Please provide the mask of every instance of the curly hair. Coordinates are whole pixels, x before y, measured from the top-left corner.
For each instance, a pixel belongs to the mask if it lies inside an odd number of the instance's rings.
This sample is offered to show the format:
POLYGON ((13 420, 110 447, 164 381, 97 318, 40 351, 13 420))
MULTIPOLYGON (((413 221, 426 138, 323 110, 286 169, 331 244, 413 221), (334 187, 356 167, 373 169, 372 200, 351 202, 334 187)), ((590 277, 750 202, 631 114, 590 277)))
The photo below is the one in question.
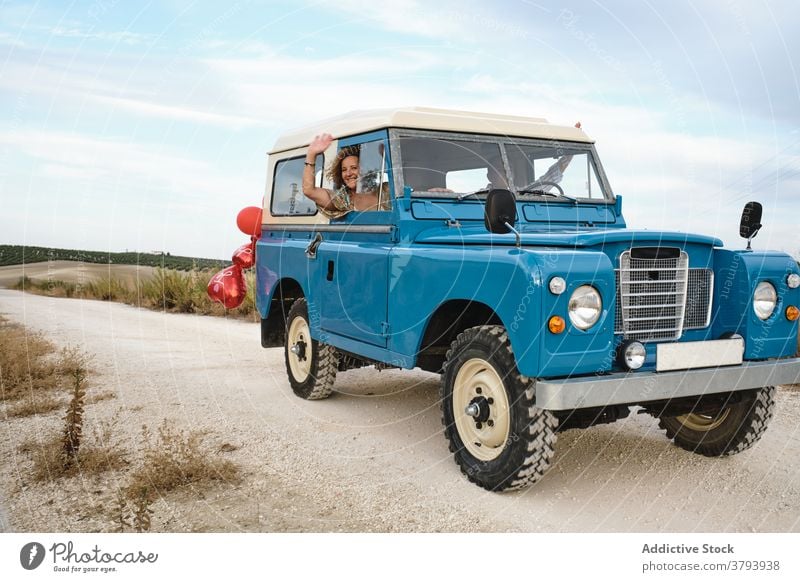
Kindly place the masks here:
POLYGON ((331 163, 326 173, 326 177, 333 182, 334 188, 335 190, 339 190, 344 184, 342 178, 341 166, 343 161, 346 157, 354 156, 360 158, 360 146, 348 146, 341 149, 331 163))

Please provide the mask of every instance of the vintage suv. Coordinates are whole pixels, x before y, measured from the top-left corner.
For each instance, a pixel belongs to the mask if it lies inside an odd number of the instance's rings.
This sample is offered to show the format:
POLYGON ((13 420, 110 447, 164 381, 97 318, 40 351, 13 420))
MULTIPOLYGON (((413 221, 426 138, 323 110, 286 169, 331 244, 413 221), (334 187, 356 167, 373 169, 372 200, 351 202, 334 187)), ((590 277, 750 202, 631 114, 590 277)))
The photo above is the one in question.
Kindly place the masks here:
POLYGON ((354 112, 281 136, 269 154, 262 232, 256 248, 257 298, 264 348, 283 345, 291 389, 302 399, 321 399, 330 396, 337 372, 360 366, 415 368, 441 373, 441 410, 445 436, 459 466, 471 481, 491 491, 528 486, 543 475, 553 457, 557 430, 612 422, 628 415, 633 405, 658 418, 668 437, 684 449, 708 456, 732 455, 749 447, 761 437, 773 413, 775 385, 800 382, 800 360, 795 358, 800 297, 798 266, 786 253, 750 250, 749 240, 759 229, 760 205, 749 202, 740 229, 749 242, 746 250, 724 250, 719 239, 695 234, 628 229, 621 213, 621 198, 614 195, 591 140, 580 128, 551 125, 543 119, 418 108, 354 112), (325 131, 338 138, 316 160, 316 186, 332 188, 325 171, 342 148, 358 152, 361 184, 356 190, 382 197, 381 211, 353 212, 331 221, 302 193, 302 175, 310 141, 325 131))

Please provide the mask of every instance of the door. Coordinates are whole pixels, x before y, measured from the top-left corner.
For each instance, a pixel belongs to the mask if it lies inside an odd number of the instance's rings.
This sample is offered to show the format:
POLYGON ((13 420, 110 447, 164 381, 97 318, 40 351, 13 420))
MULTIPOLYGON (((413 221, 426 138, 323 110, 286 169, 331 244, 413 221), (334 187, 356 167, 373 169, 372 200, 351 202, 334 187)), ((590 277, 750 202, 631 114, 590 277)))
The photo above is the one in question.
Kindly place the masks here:
POLYGON ((338 145, 340 151, 346 148, 347 154, 358 153, 359 176, 356 188, 357 195, 373 195, 379 202, 376 210, 351 212, 327 225, 317 255, 318 296, 320 308, 320 326, 323 331, 381 347, 386 347, 388 336, 388 289, 389 253, 393 245, 392 185, 387 133, 383 131, 341 140, 338 145))

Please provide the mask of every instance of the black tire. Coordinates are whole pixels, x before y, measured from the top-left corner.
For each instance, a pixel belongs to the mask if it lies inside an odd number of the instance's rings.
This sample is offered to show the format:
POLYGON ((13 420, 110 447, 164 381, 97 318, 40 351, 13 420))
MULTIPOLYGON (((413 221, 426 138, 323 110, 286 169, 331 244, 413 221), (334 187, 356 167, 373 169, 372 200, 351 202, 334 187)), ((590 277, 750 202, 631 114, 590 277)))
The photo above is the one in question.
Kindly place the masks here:
POLYGON ((478 326, 466 330, 457 337, 447 353, 441 384, 441 405, 444 433, 456 462, 470 481, 488 490, 495 491, 523 488, 536 482, 547 470, 554 453, 558 420, 552 413, 535 407, 535 382, 519 373, 506 331, 502 326, 478 326), (473 405, 476 416, 467 415, 466 409, 473 405))
POLYGON ((775 402, 775 387, 765 387, 743 393, 740 401, 724 406, 714 415, 685 414, 685 415, 659 418, 659 426, 666 431, 667 437, 680 447, 688 451, 712 457, 733 455, 748 449, 758 441, 766 430, 773 413, 775 402))
POLYGON ((286 339, 284 343, 285 361, 287 373, 292 390, 298 397, 309 400, 325 399, 331 395, 338 367, 338 354, 332 346, 313 340, 310 335, 309 317, 306 299, 297 299, 292 305, 287 316, 286 331, 286 339), (295 345, 299 353, 291 351, 295 345))

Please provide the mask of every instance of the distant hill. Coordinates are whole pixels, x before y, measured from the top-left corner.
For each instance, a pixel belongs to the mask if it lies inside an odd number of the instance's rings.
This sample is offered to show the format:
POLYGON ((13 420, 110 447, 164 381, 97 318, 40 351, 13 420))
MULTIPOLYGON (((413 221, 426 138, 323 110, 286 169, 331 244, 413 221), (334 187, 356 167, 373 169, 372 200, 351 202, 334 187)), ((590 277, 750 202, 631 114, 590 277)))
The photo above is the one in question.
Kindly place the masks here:
POLYGON ((180 256, 172 255, 168 253, 139 253, 131 252, 117 253, 63 249, 30 246, 8 245, 0 245, 0 266, 6 266, 35 263, 59 260, 76 261, 98 264, 139 265, 186 271, 194 269, 218 269, 228 265, 225 261, 220 260, 180 256))

